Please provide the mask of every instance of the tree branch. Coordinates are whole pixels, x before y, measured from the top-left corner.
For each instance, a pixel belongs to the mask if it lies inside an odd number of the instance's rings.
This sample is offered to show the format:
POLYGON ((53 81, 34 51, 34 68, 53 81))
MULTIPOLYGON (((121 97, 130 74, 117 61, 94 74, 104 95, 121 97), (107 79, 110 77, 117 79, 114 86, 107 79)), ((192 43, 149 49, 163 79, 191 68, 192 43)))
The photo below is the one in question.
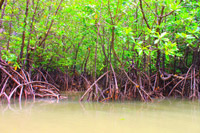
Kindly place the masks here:
POLYGON ((142 0, 140 0, 140 8, 143 16, 143 20, 144 19, 146 24, 149 29, 150 29, 150 27, 145 16, 144 11, 142 5, 142 0))

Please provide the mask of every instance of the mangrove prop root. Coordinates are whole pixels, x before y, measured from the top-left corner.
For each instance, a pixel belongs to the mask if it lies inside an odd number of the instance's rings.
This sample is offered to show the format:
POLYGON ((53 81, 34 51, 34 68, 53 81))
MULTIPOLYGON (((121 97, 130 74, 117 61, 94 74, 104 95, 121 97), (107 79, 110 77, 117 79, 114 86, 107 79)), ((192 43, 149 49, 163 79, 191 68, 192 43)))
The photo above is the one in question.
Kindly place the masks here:
MULTIPOLYGON (((12 96, 14 99, 16 98, 20 99, 19 100, 20 103, 23 97, 24 96, 27 100, 27 97, 32 97, 34 101, 35 99, 35 97, 39 97, 44 98, 44 97, 53 98, 57 99, 57 102, 60 98, 60 96, 59 89, 57 88, 53 85, 47 82, 45 78, 45 81, 32 81, 30 77, 32 77, 26 71, 22 69, 18 69, 18 71, 14 70, 12 67, 5 63, 1 62, 0 63, 0 70, 2 74, 2 77, 4 77, 4 80, 0 81, 0 90, 0 98, 6 98, 9 104, 11 101, 12 96)), ((62 99, 66 98, 67 97, 62 97, 62 99)), ((40 73, 43 77, 44 75, 40 73)))
POLYGON ((80 99, 79 101, 83 101, 83 100, 87 93, 89 93, 92 89, 93 86, 102 78, 108 73, 111 71, 108 71, 102 75, 90 86, 80 99))
POLYGON ((71 85, 71 89, 76 90, 80 90, 82 84, 86 89, 79 101, 83 101, 84 98, 88 100, 95 100, 100 102, 104 102, 114 100, 126 100, 139 99, 143 101, 153 101, 153 99, 159 98, 163 99, 171 96, 178 97, 194 99, 200 98, 200 89, 199 91, 200 75, 199 70, 192 66, 188 70, 186 74, 179 74, 179 75, 167 73, 167 72, 159 70, 159 78, 157 74, 149 75, 144 72, 132 68, 127 71, 126 72, 124 68, 120 68, 121 71, 114 71, 114 70, 111 64, 110 65, 111 70, 106 72, 102 75, 95 81, 86 75, 78 75, 81 77, 75 78, 71 78, 66 75, 60 77, 57 75, 55 76, 46 72, 42 70, 32 72, 32 75, 23 69, 16 70, 5 62, 0 61, 0 71, 1 75, 0 84, 0 100, 5 99, 10 103, 13 98, 15 101, 16 97, 20 103, 23 98, 28 99, 32 98, 35 102, 35 98, 51 98, 59 100, 60 99, 65 99, 68 97, 60 96, 59 90, 54 84, 60 83, 57 85, 60 86, 62 81, 57 82, 58 80, 62 80, 67 83, 67 87, 71 85), (49 83, 49 79, 53 82, 49 83), (96 88, 95 92, 94 92, 93 88, 96 88), (87 94, 88 98, 85 98, 87 94), (108 72, 109 73, 109 79, 108 76, 108 72))
MULTIPOLYGON (((119 73, 114 72, 111 65, 111 70, 112 74, 108 82, 107 81, 105 77, 104 84, 106 83, 110 85, 107 85, 103 89, 98 88, 99 92, 99 93, 95 95, 99 95, 97 101, 104 102, 112 100, 117 100, 118 99, 123 100, 140 99, 143 101, 153 101, 153 99, 158 99, 156 98, 164 99, 171 96, 185 98, 195 99, 200 98, 199 82, 199 71, 192 66, 188 68, 188 70, 186 74, 180 74, 178 75, 174 74, 170 74, 164 71, 159 70, 159 78, 157 74, 150 76, 144 72, 140 72, 138 69, 136 74, 135 72, 134 74, 134 70, 130 68, 128 72, 121 68, 121 72, 119 73), (116 86, 117 88, 118 95, 117 99, 116 99, 115 94, 116 96, 116 86), (157 79, 160 78, 160 80, 157 79), (118 89, 119 86, 120 89, 118 89), (117 85, 115 84, 118 83, 117 85)), ((80 101, 82 101, 85 96, 85 95, 89 93, 88 98, 89 101, 91 98, 93 86, 105 75, 109 72, 106 72, 97 80, 91 85, 89 85, 89 87, 81 98, 80 101)), ((87 77, 83 77, 88 84, 89 81, 85 78, 87 77)), ((101 85, 101 81, 100 83, 97 85, 101 85)))

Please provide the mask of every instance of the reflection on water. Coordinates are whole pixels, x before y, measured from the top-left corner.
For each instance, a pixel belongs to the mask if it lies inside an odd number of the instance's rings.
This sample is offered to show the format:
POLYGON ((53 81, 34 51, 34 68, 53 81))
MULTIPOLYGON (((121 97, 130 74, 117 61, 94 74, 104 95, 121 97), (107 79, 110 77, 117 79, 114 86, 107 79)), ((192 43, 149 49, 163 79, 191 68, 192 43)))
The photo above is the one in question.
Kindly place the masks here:
POLYGON ((57 103, 53 101, 42 101, 32 102, 24 102, 20 105, 21 104, 13 104, 9 105, 1 104, 0 107, 0 128, 2 133, 55 133, 59 132, 68 133, 85 133, 83 132, 92 133, 100 133, 104 132, 115 133, 142 133, 146 132, 159 133, 188 133, 200 133, 200 102, 196 101, 183 101, 167 100, 159 102, 149 103, 138 102, 108 103, 94 103, 90 102, 84 103, 64 101, 57 103))

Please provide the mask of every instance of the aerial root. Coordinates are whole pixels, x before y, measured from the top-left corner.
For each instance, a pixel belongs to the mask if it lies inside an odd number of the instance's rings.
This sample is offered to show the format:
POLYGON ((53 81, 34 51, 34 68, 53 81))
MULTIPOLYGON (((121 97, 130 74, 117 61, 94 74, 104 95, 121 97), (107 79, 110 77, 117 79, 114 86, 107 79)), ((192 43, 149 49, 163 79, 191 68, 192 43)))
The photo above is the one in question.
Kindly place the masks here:
MULTIPOLYGON (((1 78, 4 80, 1 80, 0 87, 1 89, 0 98, 6 98, 7 102, 9 103, 11 102, 11 98, 16 98, 16 96, 19 100, 20 103, 23 97, 27 98, 31 98, 35 101, 35 97, 43 98, 45 97, 49 98, 53 98, 57 99, 57 102, 60 98, 60 96, 59 89, 57 88, 53 85, 49 83, 45 80, 46 81, 32 81, 31 79, 31 75, 28 74, 25 70, 21 69, 15 70, 5 62, 0 62, 0 66, 1 78)), ((62 99, 64 98, 66 97, 62 97, 62 99)))
MULTIPOLYGON (((200 99, 200 90, 199 86, 200 82, 200 78, 199 71, 197 71, 193 65, 188 69, 188 70, 186 74, 178 74, 180 75, 173 74, 169 74, 160 70, 159 73, 156 74, 152 76, 149 75, 144 72, 135 69, 129 70, 127 73, 122 67, 121 72, 116 73, 112 67, 111 65, 111 69, 112 70, 105 73, 91 85, 88 82, 89 86, 87 90, 86 90, 84 94, 79 101, 83 101, 83 99, 88 93, 88 100, 92 100, 91 99, 92 94, 99 99, 92 99, 94 101, 98 101, 102 102, 118 100, 130 100, 135 99, 145 101, 152 101, 155 99, 164 99, 167 97, 174 97, 194 99, 200 99), (105 78, 109 77, 108 84, 103 86, 106 88, 98 88, 99 91, 94 94, 93 94, 94 86, 100 86, 97 83, 101 78, 105 78), (118 97, 116 99, 116 93, 118 97), (110 72, 109 75, 108 74, 108 72, 110 72)), ((85 77, 83 78, 89 82, 89 81, 85 77)), ((108 80, 104 79, 104 82, 108 80)))

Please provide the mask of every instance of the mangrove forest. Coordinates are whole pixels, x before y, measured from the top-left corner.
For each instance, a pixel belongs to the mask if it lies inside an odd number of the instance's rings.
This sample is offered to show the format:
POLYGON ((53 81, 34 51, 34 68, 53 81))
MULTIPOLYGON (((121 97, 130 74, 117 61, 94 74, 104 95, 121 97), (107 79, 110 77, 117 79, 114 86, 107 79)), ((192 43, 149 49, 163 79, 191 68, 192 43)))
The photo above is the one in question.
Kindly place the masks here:
POLYGON ((129 101, 152 101, 155 99, 176 98, 185 99, 200 99, 200 1, 196 0, 0 0, 0 100, 11 103, 13 99, 22 100, 41 98, 54 99, 59 100, 68 98, 62 95, 62 92, 83 92, 78 101, 95 101, 100 102, 128 100, 129 101))

